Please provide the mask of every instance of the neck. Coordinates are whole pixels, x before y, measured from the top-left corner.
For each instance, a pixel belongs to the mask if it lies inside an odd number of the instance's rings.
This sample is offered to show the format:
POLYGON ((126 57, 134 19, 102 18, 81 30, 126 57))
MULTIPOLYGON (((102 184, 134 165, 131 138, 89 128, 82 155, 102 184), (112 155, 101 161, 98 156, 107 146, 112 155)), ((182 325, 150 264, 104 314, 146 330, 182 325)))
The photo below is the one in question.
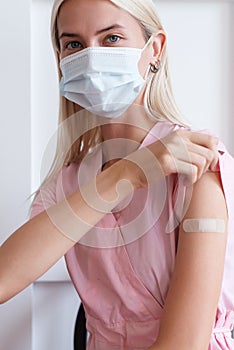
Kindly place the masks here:
POLYGON ((140 144, 143 140, 150 129, 154 126, 156 122, 151 120, 147 115, 144 110, 142 106, 134 105, 127 110, 124 115, 120 117, 115 119, 111 119, 110 122, 102 126, 101 125, 102 136, 104 141, 121 138, 123 139, 130 140, 134 141, 140 144))
POLYGON ((110 160, 123 158, 138 149, 140 145, 149 131, 155 124, 146 114, 142 106, 133 105, 135 106, 130 107, 124 115, 116 119, 112 120, 107 124, 101 126, 102 135, 104 142, 104 157, 108 163, 110 160))

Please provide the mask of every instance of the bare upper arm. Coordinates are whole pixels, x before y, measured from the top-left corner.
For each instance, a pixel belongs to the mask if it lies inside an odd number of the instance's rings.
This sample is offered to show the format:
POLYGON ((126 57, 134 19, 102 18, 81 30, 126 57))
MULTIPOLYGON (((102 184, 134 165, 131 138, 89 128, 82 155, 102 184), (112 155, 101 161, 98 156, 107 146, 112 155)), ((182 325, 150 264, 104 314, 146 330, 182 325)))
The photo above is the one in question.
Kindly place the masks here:
MULTIPOLYGON (((217 305, 221 287, 224 264, 227 232, 223 233, 205 232, 198 232, 188 233, 184 231, 181 224, 179 236, 178 248, 175 267, 169 291, 167 298, 158 340, 158 344, 161 344, 163 349, 173 349, 175 341, 179 349, 207 349, 213 324, 215 319, 217 305)), ((219 173, 214 173, 208 172, 194 185, 192 198, 184 219, 191 218, 218 218, 223 219, 227 224, 227 210, 219 173)))

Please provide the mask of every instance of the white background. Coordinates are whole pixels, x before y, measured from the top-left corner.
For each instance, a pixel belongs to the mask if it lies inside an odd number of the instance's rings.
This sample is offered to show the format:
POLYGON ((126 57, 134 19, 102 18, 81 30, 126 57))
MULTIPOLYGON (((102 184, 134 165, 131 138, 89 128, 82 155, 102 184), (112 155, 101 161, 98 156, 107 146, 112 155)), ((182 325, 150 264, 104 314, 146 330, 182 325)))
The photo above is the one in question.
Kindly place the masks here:
MULTIPOLYGON (((1 122, 0 133, 1 194, 0 209, 0 243, 27 220, 30 201, 27 197, 38 188, 40 180, 40 163, 46 145, 56 128, 58 112, 58 88, 55 65, 49 38, 49 19, 51 0, 0 1, 0 79, 1 122)), ((179 1, 156 0, 158 11, 168 33, 170 64, 177 101, 184 114, 197 129, 209 128, 218 134, 229 148, 230 152, 234 155, 233 119, 234 95, 234 48, 232 39, 234 34, 234 2, 225 0, 215 1, 179 1)), ((9 350, 72 350, 72 343, 74 322, 79 302, 62 261, 52 269, 39 281, 22 293, 4 305, 0 305, 0 349, 9 350)))

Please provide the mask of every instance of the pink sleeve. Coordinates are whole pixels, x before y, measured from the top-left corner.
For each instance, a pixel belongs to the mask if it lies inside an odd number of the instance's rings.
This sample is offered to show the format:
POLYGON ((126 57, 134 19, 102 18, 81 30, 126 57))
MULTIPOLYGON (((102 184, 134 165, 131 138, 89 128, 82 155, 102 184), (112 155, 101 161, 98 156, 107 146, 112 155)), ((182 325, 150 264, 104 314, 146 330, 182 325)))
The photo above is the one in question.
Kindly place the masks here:
POLYGON ((73 164, 73 163, 68 166, 64 166, 59 173, 49 180, 37 193, 32 205, 31 209, 30 218, 32 218, 39 214, 53 205, 56 204, 77 190, 78 186, 77 179, 78 164, 73 164))
POLYGON ((56 194, 56 185, 57 181, 56 180, 52 180, 37 192, 37 193, 32 204, 30 214, 30 219, 31 219, 39 214, 48 208, 57 203, 56 194))

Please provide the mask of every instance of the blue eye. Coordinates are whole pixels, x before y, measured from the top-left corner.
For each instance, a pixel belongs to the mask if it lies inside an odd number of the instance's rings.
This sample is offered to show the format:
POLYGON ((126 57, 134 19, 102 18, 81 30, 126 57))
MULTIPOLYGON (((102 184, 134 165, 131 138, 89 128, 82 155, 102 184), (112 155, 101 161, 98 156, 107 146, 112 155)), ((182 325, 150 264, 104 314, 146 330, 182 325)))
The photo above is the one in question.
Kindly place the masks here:
POLYGON ((65 49, 70 49, 72 50, 81 48, 81 44, 77 41, 72 41, 68 43, 67 43, 65 47, 67 48, 65 49))
POLYGON ((112 35, 108 37, 107 41, 109 41, 111 43, 115 43, 119 41, 120 39, 121 38, 117 35, 112 35))

